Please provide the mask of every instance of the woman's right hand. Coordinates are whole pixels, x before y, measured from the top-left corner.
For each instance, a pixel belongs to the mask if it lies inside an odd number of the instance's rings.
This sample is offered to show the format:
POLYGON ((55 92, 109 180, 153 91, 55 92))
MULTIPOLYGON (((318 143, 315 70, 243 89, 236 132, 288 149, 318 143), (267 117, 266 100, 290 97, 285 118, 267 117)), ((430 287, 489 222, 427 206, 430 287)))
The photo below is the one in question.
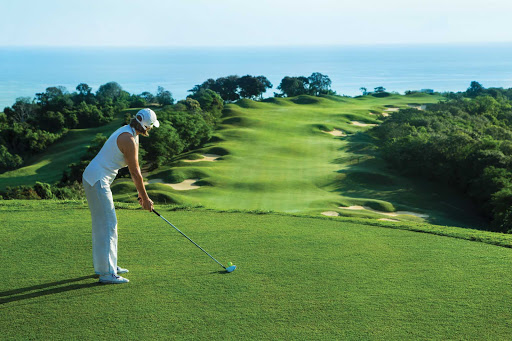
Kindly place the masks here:
POLYGON ((139 204, 144 208, 142 209, 147 210, 151 212, 153 211, 153 201, 147 196, 145 197, 139 197, 139 204))

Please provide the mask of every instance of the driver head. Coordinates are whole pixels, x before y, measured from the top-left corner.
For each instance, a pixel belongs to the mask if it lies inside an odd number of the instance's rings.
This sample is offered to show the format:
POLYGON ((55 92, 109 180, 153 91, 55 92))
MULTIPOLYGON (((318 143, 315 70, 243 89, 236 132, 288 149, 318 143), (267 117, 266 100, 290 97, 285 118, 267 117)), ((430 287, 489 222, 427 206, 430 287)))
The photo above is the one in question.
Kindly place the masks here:
POLYGON ((226 271, 229 273, 232 272, 236 269, 236 265, 233 265, 227 268, 226 267, 226 271))

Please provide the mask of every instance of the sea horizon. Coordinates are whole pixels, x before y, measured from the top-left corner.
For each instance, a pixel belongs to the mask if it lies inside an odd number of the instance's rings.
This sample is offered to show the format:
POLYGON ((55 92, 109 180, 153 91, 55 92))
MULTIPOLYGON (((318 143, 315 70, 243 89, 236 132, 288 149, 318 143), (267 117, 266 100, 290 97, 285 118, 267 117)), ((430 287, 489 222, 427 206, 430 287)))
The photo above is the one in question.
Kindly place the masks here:
POLYGON ((216 78, 233 74, 241 76, 248 74, 266 76, 274 86, 264 96, 271 97, 284 76, 308 76, 314 72, 320 72, 329 76, 332 81, 332 89, 341 95, 355 96, 361 94, 359 87, 366 87, 369 91, 378 86, 401 93, 408 90, 432 89, 436 91, 464 91, 472 81, 478 81, 485 87, 512 87, 512 43, 493 43, 415 44, 329 45, 307 46, 195 47, 106 47, 78 46, 72 47, 8 46, 0 47, 0 110, 7 106, 11 106, 18 97, 34 97, 36 92, 42 92, 49 86, 65 86, 71 93, 79 83, 86 83, 96 91, 99 86, 110 81, 116 81, 128 92, 138 94, 144 91, 156 92, 158 86, 162 86, 171 92, 176 100, 183 99, 189 94, 188 90, 210 78, 216 78))

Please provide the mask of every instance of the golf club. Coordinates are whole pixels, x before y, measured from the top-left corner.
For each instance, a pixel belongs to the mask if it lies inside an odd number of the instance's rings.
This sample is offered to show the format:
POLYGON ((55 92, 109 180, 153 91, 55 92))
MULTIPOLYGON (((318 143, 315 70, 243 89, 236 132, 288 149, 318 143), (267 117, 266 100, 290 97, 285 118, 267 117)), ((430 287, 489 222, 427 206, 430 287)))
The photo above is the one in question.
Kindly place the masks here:
POLYGON ((161 218, 170 225, 182 235, 186 238, 205 253, 212 259, 229 273, 234 271, 236 269, 236 265, 231 265, 227 267, 226 267, 218 261, 200 246, 187 236, 170 222, 156 211, 156 210, 152 209, 154 213, 161 218))

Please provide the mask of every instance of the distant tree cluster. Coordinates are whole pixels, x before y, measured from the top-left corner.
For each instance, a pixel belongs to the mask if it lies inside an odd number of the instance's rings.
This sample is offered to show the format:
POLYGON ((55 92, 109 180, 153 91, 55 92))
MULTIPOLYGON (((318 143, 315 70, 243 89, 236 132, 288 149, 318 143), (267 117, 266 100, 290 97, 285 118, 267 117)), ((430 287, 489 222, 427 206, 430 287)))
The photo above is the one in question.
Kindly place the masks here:
POLYGON ((283 78, 280 84, 277 88, 282 93, 273 93, 277 97, 285 97, 283 96, 291 97, 301 95, 311 95, 315 96, 324 95, 335 95, 336 93, 330 89, 331 85, 331 81, 329 77, 318 72, 314 72, 308 77, 301 76, 297 77, 291 77, 287 76, 283 78))
POLYGON ((187 90, 195 95, 201 91, 207 90, 211 90, 217 93, 225 101, 232 102, 242 98, 255 99, 262 98, 262 96, 268 89, 273 87, 272 83, 264 76, 255 76, 247 75, 240 77, 236 75, 231 75, 226 77, 222 77, 215 79, 209 79, 199 85, 195 85, 192 89, 187 90))
POLYGON ((84 83, 78 85, 75 92, 69 93, 66 88, 61 86, 49 87, 43 92, 35 94, 35 98, 23 97, 17 98, 13 106, 4 108, 4 114, 0 116, 0 172, 22 166, 25 158, 45 149, 66 133, 68 129, 77 128, 86 128, 100 126, 112 121, 114 113, 128 107, 143 107, 153 103, 163 105, 173 104, 172 93, 159 86, 155 96, 148 92, 144 92, 140 95, 131 95, 127 92, 116 82, 109 82, 100 86, 94 94, 91 87, 84 83))
POLYGON ((368 90, 366 87, 362 87, 359 89, 362 93, 363 96, 370 95, 371 95, 375 97, 385 97, 390 95, 386 90, 384 87, 380 86, 376 87, 375 87, 373 92, 369 91, 368 90))
POLYGON ((374 129, 375 134, 380 138, 385 158, 399 170, 409 174, 418 175, 442 181, 450 185, 454 185, 466 193, 482 208, 483 212, 491 221, 491 228, 496 231, 512 233, 512 89, 491 88, 486 89, 477 82, 472 82, 466 92, 448 94, 451 100, 428 106, 428 110, 422 111, 414 109, 400 110, 374 129))

